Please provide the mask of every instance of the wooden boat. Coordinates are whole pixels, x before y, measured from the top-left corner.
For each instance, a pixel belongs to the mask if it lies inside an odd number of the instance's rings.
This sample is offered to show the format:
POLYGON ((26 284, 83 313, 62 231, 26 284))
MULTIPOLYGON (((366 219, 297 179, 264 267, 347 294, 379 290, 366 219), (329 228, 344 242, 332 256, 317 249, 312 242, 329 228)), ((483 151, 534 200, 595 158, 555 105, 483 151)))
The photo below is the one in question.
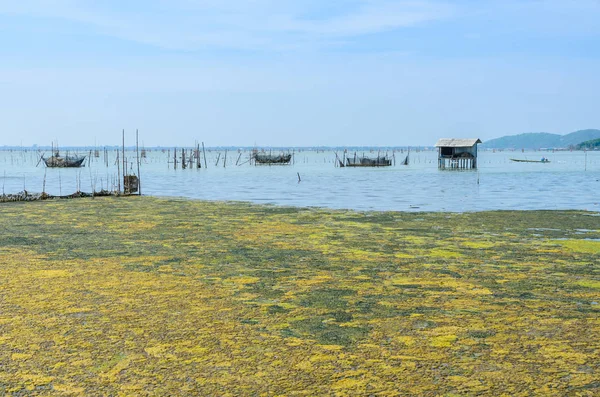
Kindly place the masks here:
POLYGON ((283 165, 291 163, 292 154, 282 154, 276 155, 261 153, 253 153, 253 157, 255 161, 255 164, 266 164, 268 165, 275 164, 283 165))
POLYGON ((42 155, 42 159, 47 167, 54 168, 75 168, 82 167, 84 161, 86 156, 68 156, 61 157, 57 151, 54 155, 48 158, 44 158, 42 155))
POLYGON ((543 158, 540 160, 533 160, 519 159, 515 159, 511 158, 510 160, 515 162, 519 162, 536 163, 549 163, 550 161, 549 159, 543 158))
POLYGON ((354 156, 354 158, 346 158, 346 166, 351 167, 376 167, 391 166, 393 161, 386 156, 379 156, 375 158, 363 157, 358 157, 354 156))

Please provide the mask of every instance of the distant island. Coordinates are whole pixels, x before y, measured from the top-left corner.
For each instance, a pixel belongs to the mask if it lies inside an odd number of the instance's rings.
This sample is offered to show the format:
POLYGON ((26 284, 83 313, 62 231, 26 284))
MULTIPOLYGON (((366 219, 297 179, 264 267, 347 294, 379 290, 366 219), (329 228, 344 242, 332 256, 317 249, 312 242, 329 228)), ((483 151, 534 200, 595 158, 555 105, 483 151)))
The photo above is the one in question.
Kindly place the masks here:
POLYGON ((483 148, 506 149, 575 149, 583 149, 578 146, 586 143, 600 140, 600 130, 596 129, 586 129, 577 131, 564 135, 554 134, 542 132, 538 133, 526 133, 498 138, 487 141, 482 145, 483 148))

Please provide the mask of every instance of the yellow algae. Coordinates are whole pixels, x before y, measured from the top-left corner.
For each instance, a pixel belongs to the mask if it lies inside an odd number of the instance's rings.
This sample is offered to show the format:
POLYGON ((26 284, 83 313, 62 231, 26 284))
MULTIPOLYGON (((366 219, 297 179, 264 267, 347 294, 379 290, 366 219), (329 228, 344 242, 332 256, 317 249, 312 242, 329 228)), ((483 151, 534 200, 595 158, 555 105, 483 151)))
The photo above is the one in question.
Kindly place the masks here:
POLYGON ((595 244, 575 240, 576 251, 561 244, 568 240, 549 240, 531 227, 561 229, 568 238, 576 227, 597 230, 597 218, 576 212, 445 214, 360 213, 203 202, 144 197, 134 200, 119 198, 33 203, 27 206, 0 205, 0 364, 0 394, 122 395, 480 395, 595 394, 599 342, 588 336, 599 334, 595 244))
POLYGON ((12 353, 11 358, 12 360, 16 361, 27 360, 33 357, 33 354, 23 353, 12 353))
POLYGON ((117 363, 114 367, 110 368, 107 372, 101 374, 101 376, 108 378, 111 381, 116 381, 117 376, 125 369, 129 366, 131 362, 131 358, 126 357, 117 362, 117 363))
POLYGON ((257 277, 247 276, 240 276, 238 277, 232 277, 228 279, 228 281, 237 284, 243 284, 241 285, 248 284, 252 284, 257 282, 261 279, 257 277))
POLYGON ((23 374, 22 377, 24 381, 33 386, 37 386, 46 385, 53 381, 54 379, 55 378, 49 376, 37 374, 23 374))
POLYGON ((294 368, 306 371, 311 371, 314 367, 311 361, 309 360, 305 360, 295 365, 294 368))
POLYGON ((296 284, 303 286, 310 286, 327 282, 332 280, 332 277, 329 275, 316 275, 308 279, 301 279, 296 281, 296 284))
POLYGON ((460 258, 463 256, 461 253, 453 250, 447 249, 430 249, 426 251, 425 250, 425 254, 429 256, 433 256, 436 257, 453 259, 460 258))
POLYGON ((486 249, 494 247, 495 243, 488 241, 465 241, 461 243, 461 245, 468 248, 477 249, 486 249))
POLYGON ((399 336, 395 336, 394 339, 395 340, 407 346, 411 346, 415 344, 415 338, 411 336, 405 335, 401 335, 399 336))
POLYGON ((583 253, 600 255, 600 241, 584 240, 579 240, 570 239, 568 240, 554 240, 553 242, 571 250, 576 252, 583 253))
POLYGON ((576 282, 576 284, 585 287, 595 289, 600 289, 600 281, 596 280, 580 280, 576 282))
POLYGON ((315 345, 327 351, 338 351, 343 349, 343 346, 337 345, 315 345))
POLYGON ((426 283, 426 281, 424 280, 419 280, 411 278, 401 276, 397 276, 387 280, 387 283, 400 286, 403 285, 409 285, 426 283))
POLYGON ((159 357, 164 355, 170 347, 169 345, 156 345, 154 346, 150 346, 145 348, 144 350, 148 355, 156 357, 159 357))
POLYGON ((52 386, 54 390, 61 393, 65 395, 83 395, 85 391, 85 388, 81 387, 79 387, 75 384, 69 384, 59 383, 53 382, 52 386))
POLYGON ((309 361, 313 363, 328 362, 337 360, 335 355, 327 354, 320 354, 316 353, 318 354, 314 354, 309 357, 309 361))
POLYGON ((365 383, 365 381, 360 379, 350 378, 345 378, 347 379, 342 379, 337 381, 332 384, 332 388, 335 390, 336 389, 353 389, 358 387, 362 387, 365 383))
POLYGON ((72 275, 70 271, 58 269, 54 270, 47 269, 49 270, 40 270, 32 272, 31 273, 31 277, 46 278, 70 277, 72 275))
POLYGON ((437 336, 432 338, 431 339, 430 345, 434 347, 450 347, 452 344, 457 339, 456 335, 445 335, 441 336, 437 336))

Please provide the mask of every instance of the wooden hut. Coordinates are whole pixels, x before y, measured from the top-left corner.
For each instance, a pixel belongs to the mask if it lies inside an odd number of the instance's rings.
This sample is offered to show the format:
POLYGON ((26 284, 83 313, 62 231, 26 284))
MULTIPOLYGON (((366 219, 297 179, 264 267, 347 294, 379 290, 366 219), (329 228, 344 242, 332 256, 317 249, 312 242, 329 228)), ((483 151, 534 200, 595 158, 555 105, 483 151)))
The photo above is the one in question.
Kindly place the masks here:
POLYGON ((473 169, 477 168, 477 144, 482 143, 481 139, 458 139, 453 138, 449 139, 439 139, 435 146, 438 148, 438 168, 444 169, 448 168, 455 169, 473 169))

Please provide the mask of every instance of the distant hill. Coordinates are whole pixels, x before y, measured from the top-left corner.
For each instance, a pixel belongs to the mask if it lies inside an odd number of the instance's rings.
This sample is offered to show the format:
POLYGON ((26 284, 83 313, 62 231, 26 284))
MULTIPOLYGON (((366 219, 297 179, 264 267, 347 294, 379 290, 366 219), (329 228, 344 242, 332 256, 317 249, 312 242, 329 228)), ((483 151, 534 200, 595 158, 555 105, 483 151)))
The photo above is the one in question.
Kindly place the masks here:
POLYGON ((503 137, 487 141, 481 146, 485 148, 510 149, 529 149, 552 148, 565 148, 574 147, 583 142, 591 140, 600 139, 600 130, 594 129, 589 129, 585 130, 581 130, 565 135, 554 134, 541 132, 539 133, 525 133, 517 135, 503 137))
POLYGON ((581 143, 576 146, 576 149, 581 150, 585 149, 590 150, 600 150, 600 139, 596 139, 587 141, 581 143))

